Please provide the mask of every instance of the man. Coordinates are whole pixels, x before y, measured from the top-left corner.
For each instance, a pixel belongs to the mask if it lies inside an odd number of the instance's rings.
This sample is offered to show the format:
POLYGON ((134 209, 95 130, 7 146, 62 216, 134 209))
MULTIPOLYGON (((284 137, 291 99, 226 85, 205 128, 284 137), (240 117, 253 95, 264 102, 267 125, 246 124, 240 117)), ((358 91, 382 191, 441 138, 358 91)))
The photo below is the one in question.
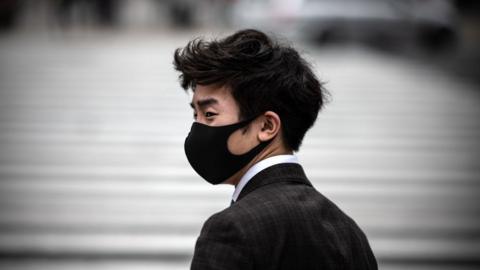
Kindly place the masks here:
POLYGON ((258 30, 243 30, 223 39, 209 42, 199 39, 191 41, 185 48, 176 50, 174 56, 175 69, 181 72, 180 78, 182 87, 193 91, 192 106, 195 120, 185 142, 185 153, 192 167, 202 178, 213 184, 227 183, 235 186, 231 206, 209 218, 205 223, 196 244, 191 269, 197 270, 212 269, 227 270, 272 269, 377 269, 377 263, 365 236, 356 223, 311 185, 293 152, 298 151, 306 131, 312 126, 325 100, 325 90, 308 65, 293 48, 277 43, 258 30))

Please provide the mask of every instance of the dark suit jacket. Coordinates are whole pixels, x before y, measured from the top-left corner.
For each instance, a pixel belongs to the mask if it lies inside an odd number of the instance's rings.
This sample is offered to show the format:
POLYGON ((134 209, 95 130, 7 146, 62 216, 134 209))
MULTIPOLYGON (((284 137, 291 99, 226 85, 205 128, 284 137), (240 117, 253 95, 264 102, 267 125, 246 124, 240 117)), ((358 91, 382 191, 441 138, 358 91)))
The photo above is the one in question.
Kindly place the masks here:
POLYGON ((196 270, 210 269, 227 270, 246 270, 255 269, 259 270, 280 269, 297 270, 323 269, 377 269, 377 263, 365 235, 353 220, 345 214, 333 203, 313 188, 300 165, 290 163, 271 166, 254 176, 241 192, 237 201, 231 206, 209 218, 205 223, 196 244, 191 269, 196 270))

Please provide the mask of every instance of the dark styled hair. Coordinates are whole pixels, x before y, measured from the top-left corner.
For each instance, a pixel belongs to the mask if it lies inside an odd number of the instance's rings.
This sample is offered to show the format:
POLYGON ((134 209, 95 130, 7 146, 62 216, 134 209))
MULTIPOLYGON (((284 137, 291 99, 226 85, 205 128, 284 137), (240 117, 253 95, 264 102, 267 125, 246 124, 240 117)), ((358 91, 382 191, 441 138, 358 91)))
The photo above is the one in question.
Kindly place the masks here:
POLYGON ((249 29, 239 31, 223 39, 210 41, 195 39, 189 42, 186 47, 177 49, 174 54, 174 68, 182 73, 179 77, 181 85, 186 91, 190 88, 194 91, 196 85, 212 85, 227 86, 230 90, 239 107, 241 120, 257 116, 267 111, 273 111, 279 115, 282 125, 282 134, 286 145, 294 151, 298 150, 306 132, 314 124, 318 113, 325 101, 326 91, 313 72, 310 66, 299 54, 295 49, 288 45, 280 44, 258 30, 249 29))

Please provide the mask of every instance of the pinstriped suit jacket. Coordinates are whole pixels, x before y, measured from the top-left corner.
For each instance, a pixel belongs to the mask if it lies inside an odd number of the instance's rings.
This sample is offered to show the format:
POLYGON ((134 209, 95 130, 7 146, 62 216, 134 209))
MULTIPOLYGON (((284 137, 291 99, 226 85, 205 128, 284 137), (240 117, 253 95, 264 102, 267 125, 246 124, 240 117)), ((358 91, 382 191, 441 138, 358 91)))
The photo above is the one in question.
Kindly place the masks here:
POLYGON ((195 247, 194 256, 191 265, 192 270, 220 269, 225 270, 248 270, 252 269, 263 270, 277 269, 300 270, 320 269, 324 270, 335 269, 377 269, 377 263, 365 235, 353 220, 345 214, 334 204, 313 188, 300 165, 291 163, 273 165, 258 173, 243 189, 236 203, 211 217, 205 222, 195 247))

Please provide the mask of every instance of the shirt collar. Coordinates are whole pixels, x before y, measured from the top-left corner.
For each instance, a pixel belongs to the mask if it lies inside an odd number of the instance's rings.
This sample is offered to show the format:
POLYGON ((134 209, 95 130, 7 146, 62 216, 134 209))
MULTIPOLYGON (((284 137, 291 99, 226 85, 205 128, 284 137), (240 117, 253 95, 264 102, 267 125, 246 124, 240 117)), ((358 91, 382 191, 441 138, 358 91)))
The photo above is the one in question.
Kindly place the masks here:
POLYGON ((260 161, 252 166, 242 177, 237 185, 236 184, 235 190, 232 196, 232 201, 236 201, 242 190, 245 186, 256 174, 265 169, 274 165, 282 163, 299 163, 297 156, 293 155, 276 155, 278 156, 273 156, 260 161))

